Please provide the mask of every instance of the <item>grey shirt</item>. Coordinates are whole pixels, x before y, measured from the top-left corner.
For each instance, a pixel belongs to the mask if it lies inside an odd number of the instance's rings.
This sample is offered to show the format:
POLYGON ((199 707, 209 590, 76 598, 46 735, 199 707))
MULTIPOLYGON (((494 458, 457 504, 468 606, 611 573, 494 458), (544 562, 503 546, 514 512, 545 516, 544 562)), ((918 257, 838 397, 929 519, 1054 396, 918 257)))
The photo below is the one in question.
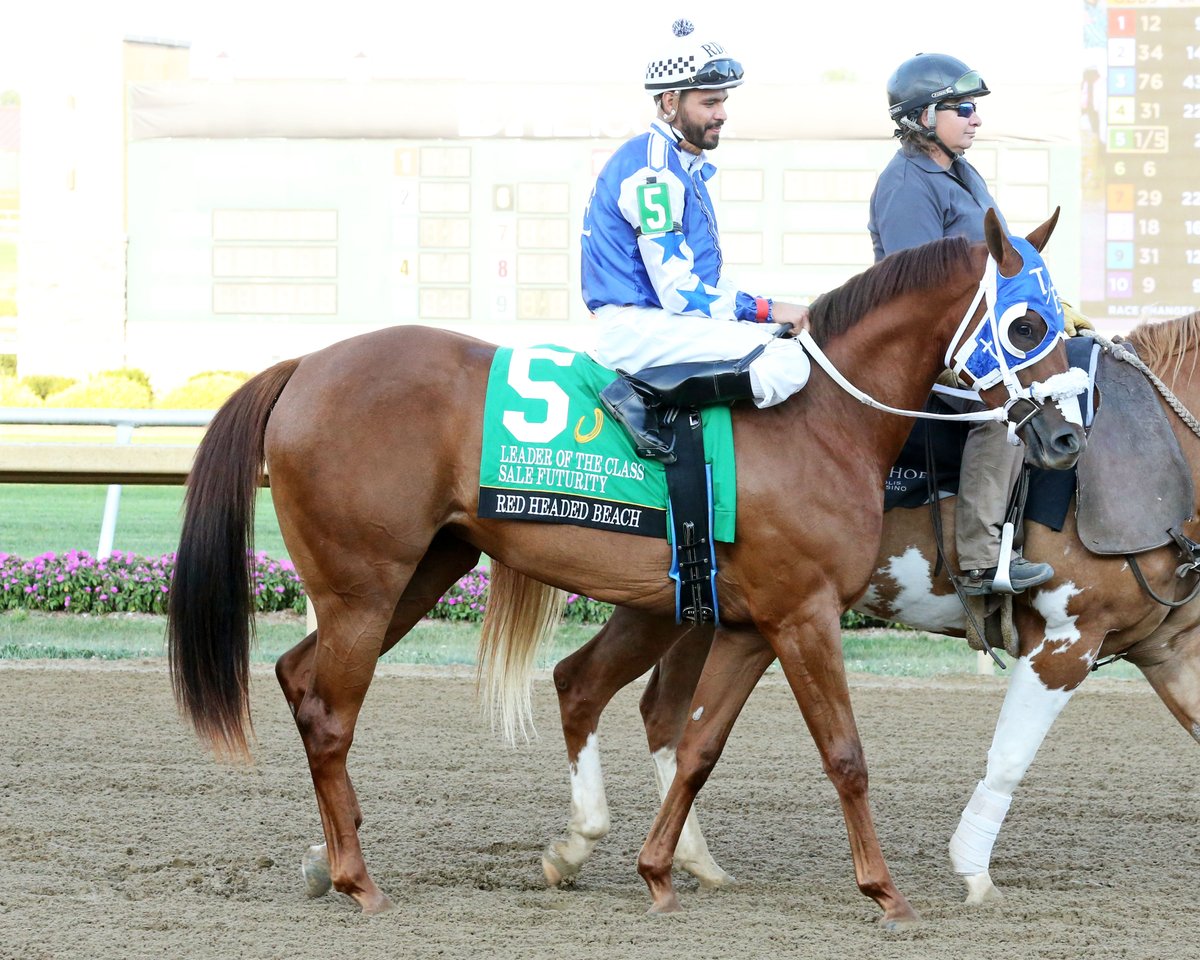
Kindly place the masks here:
POLYGON ((946 237, 963 236, 974 243, 983 241, 983 215, 989 207, 994 208, 1006 233, 1008 228, 982 177, 962 156, 955 159, 947 171, 924 152, 910 145, 901 147, 878 178, 870 203, 869 231, 872 238, 876 263, 890 253, 946 237))

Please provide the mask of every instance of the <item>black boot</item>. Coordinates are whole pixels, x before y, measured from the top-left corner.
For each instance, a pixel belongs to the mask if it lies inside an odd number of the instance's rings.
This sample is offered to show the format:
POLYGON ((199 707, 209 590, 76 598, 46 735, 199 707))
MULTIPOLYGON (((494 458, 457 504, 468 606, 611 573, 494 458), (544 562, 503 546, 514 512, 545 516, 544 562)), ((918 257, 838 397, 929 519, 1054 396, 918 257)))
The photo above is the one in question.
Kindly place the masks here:
POLYGON ((754 398, 748 367, 764 350, 761 345, 745 357, 736 361, 693 362, 647 367, 631 375, 618 370, 621 376, 600 393, 601 402, 612 417, 623 425, 632 438, 639 456, 670 464, 675 462, 673 431, 661 419, 660 410, 675 407, 696 407, 720 402, 754 398))
POLYGON ((673 431, 660 422, 655 404, 642 396, 624 376, 620 376, 601 391, 600 396, 601 403, 613 419, 623 426, 632 439, 639 457, 657 460, 667 464, 675 462, 673 431))
POLYGON ((637 392, 645 396, 652 396, 663 406, 702 406, 719 402, 754 398, 748 366, 763 351, 760 347, 746 357, 736 361, 694 362, 649 367, 627 376, 637 392))

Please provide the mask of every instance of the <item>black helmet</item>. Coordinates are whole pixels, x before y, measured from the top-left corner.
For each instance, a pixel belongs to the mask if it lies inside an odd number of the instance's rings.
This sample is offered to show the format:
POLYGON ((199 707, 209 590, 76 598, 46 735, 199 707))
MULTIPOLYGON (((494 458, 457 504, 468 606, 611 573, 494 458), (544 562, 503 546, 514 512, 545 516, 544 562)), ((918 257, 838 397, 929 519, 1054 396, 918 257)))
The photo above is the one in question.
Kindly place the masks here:
POLYGON ((978 73, 956 58, 944 54, 920 53, 902 63, 889 79, 887 86, 890 116, 896 121, 927 106, 947 99, 986 96, 990 91, 978 73))

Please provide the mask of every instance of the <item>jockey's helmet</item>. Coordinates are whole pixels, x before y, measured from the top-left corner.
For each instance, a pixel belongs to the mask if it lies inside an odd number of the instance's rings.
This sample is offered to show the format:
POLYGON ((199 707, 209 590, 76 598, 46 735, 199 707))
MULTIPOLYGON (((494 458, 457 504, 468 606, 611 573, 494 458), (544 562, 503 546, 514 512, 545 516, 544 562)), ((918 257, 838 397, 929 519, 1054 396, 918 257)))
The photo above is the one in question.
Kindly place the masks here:
POLYGON ((655 95, 674 90, 705 89, 724 89, 739 86, 743 81, 743 68, 740 62, 732 58, 722 45, 714 41, 699 41, 694 26, 688 19, 678 19, 672 25, 674 37, 661 51, 662 56, 647 63, 644 81, 644 90, 655 95))
POLYGON ((980 75, 958 59, 947 55, 934 53, 921 53, 903 62, 888 80, 887 89, 890 117, 903 129, 918 129, 917 116, 922 110, 945 100, 986 96, 990 91, 980 75))

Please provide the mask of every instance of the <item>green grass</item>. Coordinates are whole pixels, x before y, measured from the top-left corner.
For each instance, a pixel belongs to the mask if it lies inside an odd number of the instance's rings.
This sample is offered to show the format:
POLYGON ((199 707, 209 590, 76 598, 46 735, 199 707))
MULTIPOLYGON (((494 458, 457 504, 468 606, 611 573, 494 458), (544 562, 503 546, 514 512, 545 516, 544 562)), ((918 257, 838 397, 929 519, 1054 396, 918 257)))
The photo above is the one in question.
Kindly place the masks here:
MULTIPOLYGON (((47 551, 62 552, 73 549, 85 549, 94 554, 98 546, 108 487, 101 485, 46 485, 0 484, 0 551, 28 558, 47 551)), ((182 521, 183 488, 174 486, 126 486, 122 489, 113 548, 145 556, 156 556, 176 550, 182 521)), ((277 560, 287 556, 267 489, 259 495, 255 526, 255 547, 277 560)))
MULTIPOLYGON (((12 611, 0 614, 0 659, 135 659, 164 656, 165 619, 161 616, 123 615, 83 616, 12 611)), ((963 641, 917 633, 877 630, 845 631, 843 638, 847 669, 855 673, 917 677, 976 672, 976 655, 963 641)), ((381 659, 385 663, 415 663, 445 665, 474 664, 479 632, 478 625, 425 620, 381 659)), ((253 661, 270 663, 305 637, 306 629, 303 617, 275 614, 257 620, 257 643, 252 652, 253 661)), ((548 668, 594 635, 597 626, 562 623, 551 645, 540 652, 538 666, 548 668)))
MULTIPOLYGON (((163 656, 164 618, 138 615, 82 616, 11 611, 0 615, 0 659, 61 658, 125 659, 163 656)), ((107 488, 102 486, 0 485, 0 551, 29 558, 50 550, 96 549, 107 488)), ((964 641, 906 631, 856 630, 842 634, 846 665, 850 672, 899 676, 926 676, 976 673, 977 657, 964 641)), ((173 551, 178 544, 183 488, 124 486, 114 547, 149 557, 173 551)), ((384 662, 460 664, 474 663, 479 627, 469 624, 427 621, 419 625, 384 658, 384 662)), ((253 659, 270 663, 305 636, 306 628, 301 617, 273 615, 258 620, 258 642, 253 659)), ((256 548, 277 559, 287 557, 267 489, 260 494, 256 518, 256 548)), ((598 627, 562 623, 551 648, 544 651, 539 665, 547 667, 589 639, 598 627)), ((1104 677, 1137 677, 1141 674, 1129 664, 1119 663, 1102 670, 1104 677)))

